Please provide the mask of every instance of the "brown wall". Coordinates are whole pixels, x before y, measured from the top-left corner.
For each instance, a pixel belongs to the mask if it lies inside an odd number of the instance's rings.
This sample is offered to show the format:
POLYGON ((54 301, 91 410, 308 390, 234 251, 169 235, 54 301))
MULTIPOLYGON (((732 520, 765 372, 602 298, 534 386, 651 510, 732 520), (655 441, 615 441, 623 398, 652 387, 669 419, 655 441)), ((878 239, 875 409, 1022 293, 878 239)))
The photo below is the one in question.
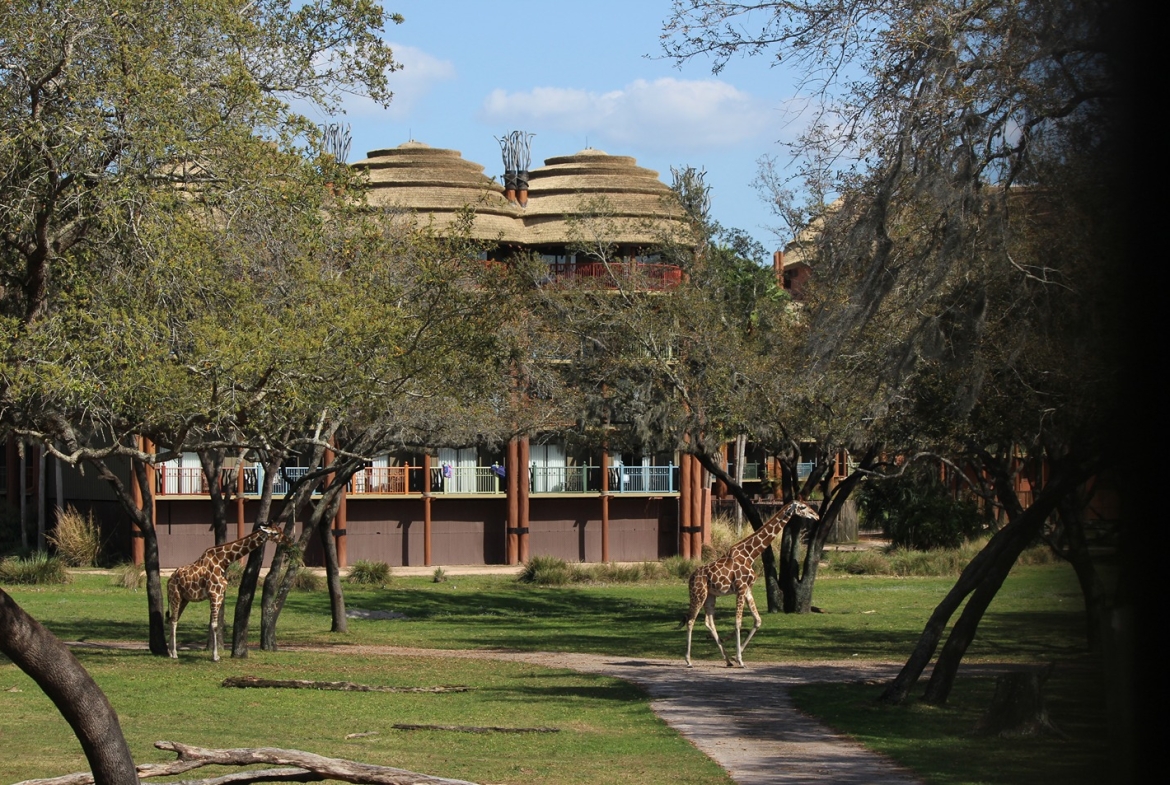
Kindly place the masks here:
MULTIPOLYGON (((361 560, 381 561, 394 566, 421 566, 424 562, 424 504, 422 499, 351 498, 347 499, 346 542, 348 564, 361 560)), ((506 498, 436 498, 432 500, 432 563, 436 565, 505 564, 506 498)), ((571 561, 599 561, 601 557, 601 500, 597 497, 534 499, 530 499, 530 555, 551 555, 571 561)), ((609 554, 612 561, 654 560, 677 552, 677 498, 610 497, 609 554)), ((165 569, 192 562, 215 543, 210 527, 211 513, 209 501, 194 499, 158 501, 158 529, 161 566, 165 569)), ((306 565, 323 566, 323 555, 316 537, 305 552, 306 565)), ((249 531, 256 511, 249 501, 246 518, 249 531)), ((229 519, 229 539, 235 539, 234 507, 229 519)), ((265 561, 271 558, 271 544, 265 561)))

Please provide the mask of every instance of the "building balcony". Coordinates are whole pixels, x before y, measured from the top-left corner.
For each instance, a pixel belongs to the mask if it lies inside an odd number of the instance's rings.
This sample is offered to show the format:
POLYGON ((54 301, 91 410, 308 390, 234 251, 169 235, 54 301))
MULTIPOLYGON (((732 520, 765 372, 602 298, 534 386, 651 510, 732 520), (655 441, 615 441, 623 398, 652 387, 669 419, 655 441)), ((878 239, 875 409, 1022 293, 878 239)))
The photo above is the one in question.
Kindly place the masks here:
MULTIPOLYGON (((422 495, 424 488, 431 494, 493 496, 506 494, 506 473, 501 466, 448 466, 432 467, 427 478, 421 466, 404 465, 387 467, 366 467, 352 476, 346 491, 350 496, 391 496, 422 495)), ((529 491, 531 495, 554 494, 600 494, 602 490, 602 469, 598 466, 534 466, 529 467, 529 491)), ((678 492, 677 466, 618 466, 609 467, 608 492, 614 494, 672 494, 678 492)), ((177 466, 159 466, 156 493, 160 496, 206 496, 209 490, 202 468, 177 466)), ((286 496, 292 484, 310 471, 307 467, 288 467, 273 480, 273 496, 286 496)), ((258 464, 244 467, 243 492, 245 496, 259 496, 263 485, 263 471, 258 464)), ((224 494, 233 494, 238 486, 237 468, 221 471, 220 488, 224 494)))

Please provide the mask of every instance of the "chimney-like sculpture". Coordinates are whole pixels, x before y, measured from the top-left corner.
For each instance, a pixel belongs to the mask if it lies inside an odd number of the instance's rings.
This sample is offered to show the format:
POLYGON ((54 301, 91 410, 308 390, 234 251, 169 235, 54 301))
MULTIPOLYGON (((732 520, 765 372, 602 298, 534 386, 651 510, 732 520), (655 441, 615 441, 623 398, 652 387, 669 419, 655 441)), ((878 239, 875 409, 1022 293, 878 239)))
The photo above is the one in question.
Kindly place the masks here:
POLYGON ((530 142, 534 134, 516 130, 497 140, 501 146, 504 169, 504 182, 505 196, 509 202, 517 203, 522 207, 526 206, 528 199, 528 173, 531 157, 530 142))

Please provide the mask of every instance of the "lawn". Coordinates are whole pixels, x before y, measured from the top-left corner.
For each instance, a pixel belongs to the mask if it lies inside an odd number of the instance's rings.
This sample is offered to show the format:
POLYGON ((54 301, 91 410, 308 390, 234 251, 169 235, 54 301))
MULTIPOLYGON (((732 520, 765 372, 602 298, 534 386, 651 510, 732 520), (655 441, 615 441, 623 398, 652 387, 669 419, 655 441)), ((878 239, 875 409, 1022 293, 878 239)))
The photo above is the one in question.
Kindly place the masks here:
MULTIPOLYGON (((291 594, 279 627, 280 643, 342 644, 336 653, 254 650, 247 659, 211 663, 205 651, 183 652, 178 663, 136 652, 78 649, 78 656, 110 696, 138 762, 167 760, 151 743, 163 738, 209 746, 282 746, 485 782, 729 782, 723 772, 654 716, 640 690, 614 680, 511 663, 427 658, 355 656, 344 644, 598 652, 680 659, 686 640, 680 622, 688 594, 682 582, 544 588, 522 585, 502 576, 467 576, 436 583, 424 578, 393 578, 387 588, 346 587, 348 608, 403 612, 406 620, 350 620, 347 635, 329 634, 328 597, 323 591, 291 594), (229 674, 406 685, 465 684, 475 691, 435 695, 325 693, 278 690, 230 690, 217 685, 229 674), (558 734, 492 735, 393 731, 393 722, 559 727, 558 734), (376 735, 346 740, 346 734, 364 732, 376 735)), ((1092 686, 1092 663, 1083 652, 1080 595, 1071 571, 1062 564, 1017 568, 996 599, 970 651, 969 661, 1061 662, 1053 681, 1052 717, 1074 740, 1042 747, 1045 758, 1100 758, 1100 694, 1082 685, 1067 689, 1062 679, 1072 667, 1092 686)), ((796 695, 804 708, 939 782, 1023 782, 1037 747, 971 739, 965 734, 989 698, 990 683, 963 678, 950 708, 873 709, 874 685, 813 686, 796 695), (966 765, 993 749, 1003 765, 979 768, 966 765)), ((750 662, 850 658, 901 661, 953 578, 839 577, 820 578, 814 603, 825 612, 800 616, 768 615, 746 658, 750 662)), ((47 700, 12 664, 0 665, 0 780, 9 781, 85 769, 79 746, 47 700)), ((66 587, 11 587, 9 593, 64 640, 145 641, 145 596, 111 586, 107 575, 82 575, 66 587)), ((179 630, 181 642, 200 643, 205 637, 207 605, 190 605, 179 630)), ((718 656, 707 635, 696 630, 695 656, 708 659, 718 656)), ((732 630, 734 605, 724 598, 716 610, 721 629, 732 630)), ((1087 783, 1098 770, 1083 762, 1064 780, 1087 783)))

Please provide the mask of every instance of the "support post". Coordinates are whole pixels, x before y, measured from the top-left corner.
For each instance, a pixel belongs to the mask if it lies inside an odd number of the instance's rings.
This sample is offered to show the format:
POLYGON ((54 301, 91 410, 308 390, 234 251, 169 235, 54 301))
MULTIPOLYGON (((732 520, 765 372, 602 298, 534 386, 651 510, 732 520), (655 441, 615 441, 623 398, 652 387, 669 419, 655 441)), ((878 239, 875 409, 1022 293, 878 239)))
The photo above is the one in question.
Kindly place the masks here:
MULTIPOLYGON (((423 480, 424 536, 424 566, 432 566, 432 498, 430 485, 431 463, 431 457, 429 453, 425 453, 423 457, 423 480)), ((409 470, 408 472, 408 489, 409 487, 409 470)))
POLYGON ((690 456, 684 453, 680 459, 679 518, 679 548, 681 557, 685 559, 691 559, 691 523, 692 505, 690 501, 691 487, 690 456))
POLYGON ((519 525, 519 496, 518 485, 520 472, 518 439, 514 437, 508 441, 506 459, 506 492, 507 504, 506 527, 506 563, 510 565, 517 565, 519 557, 518 531, 519 525))
POLYGON ((519 496, 518 515, 518 558, 521 563, 527 563, 529 559, 530 488, 530 445, 529 438, 526 434, 519 440, 519 465, 520 469, 517 479, 519 496))
POLYGON ((237 530, 237 535, 236 539, 241 539, 246 536, 245 521, 245 491, 246 487, 245 476, 245 455, 241 454, 239 460, 237 470, 236 496, 237 530))
POLYGON ((603 450, 601 456, 601 543, 602 553, 601 558, 603 563, 608 563, 610 559, 609 550, 609 477, 608 473, 609 467, 609 458, 607 450, 603 450))

